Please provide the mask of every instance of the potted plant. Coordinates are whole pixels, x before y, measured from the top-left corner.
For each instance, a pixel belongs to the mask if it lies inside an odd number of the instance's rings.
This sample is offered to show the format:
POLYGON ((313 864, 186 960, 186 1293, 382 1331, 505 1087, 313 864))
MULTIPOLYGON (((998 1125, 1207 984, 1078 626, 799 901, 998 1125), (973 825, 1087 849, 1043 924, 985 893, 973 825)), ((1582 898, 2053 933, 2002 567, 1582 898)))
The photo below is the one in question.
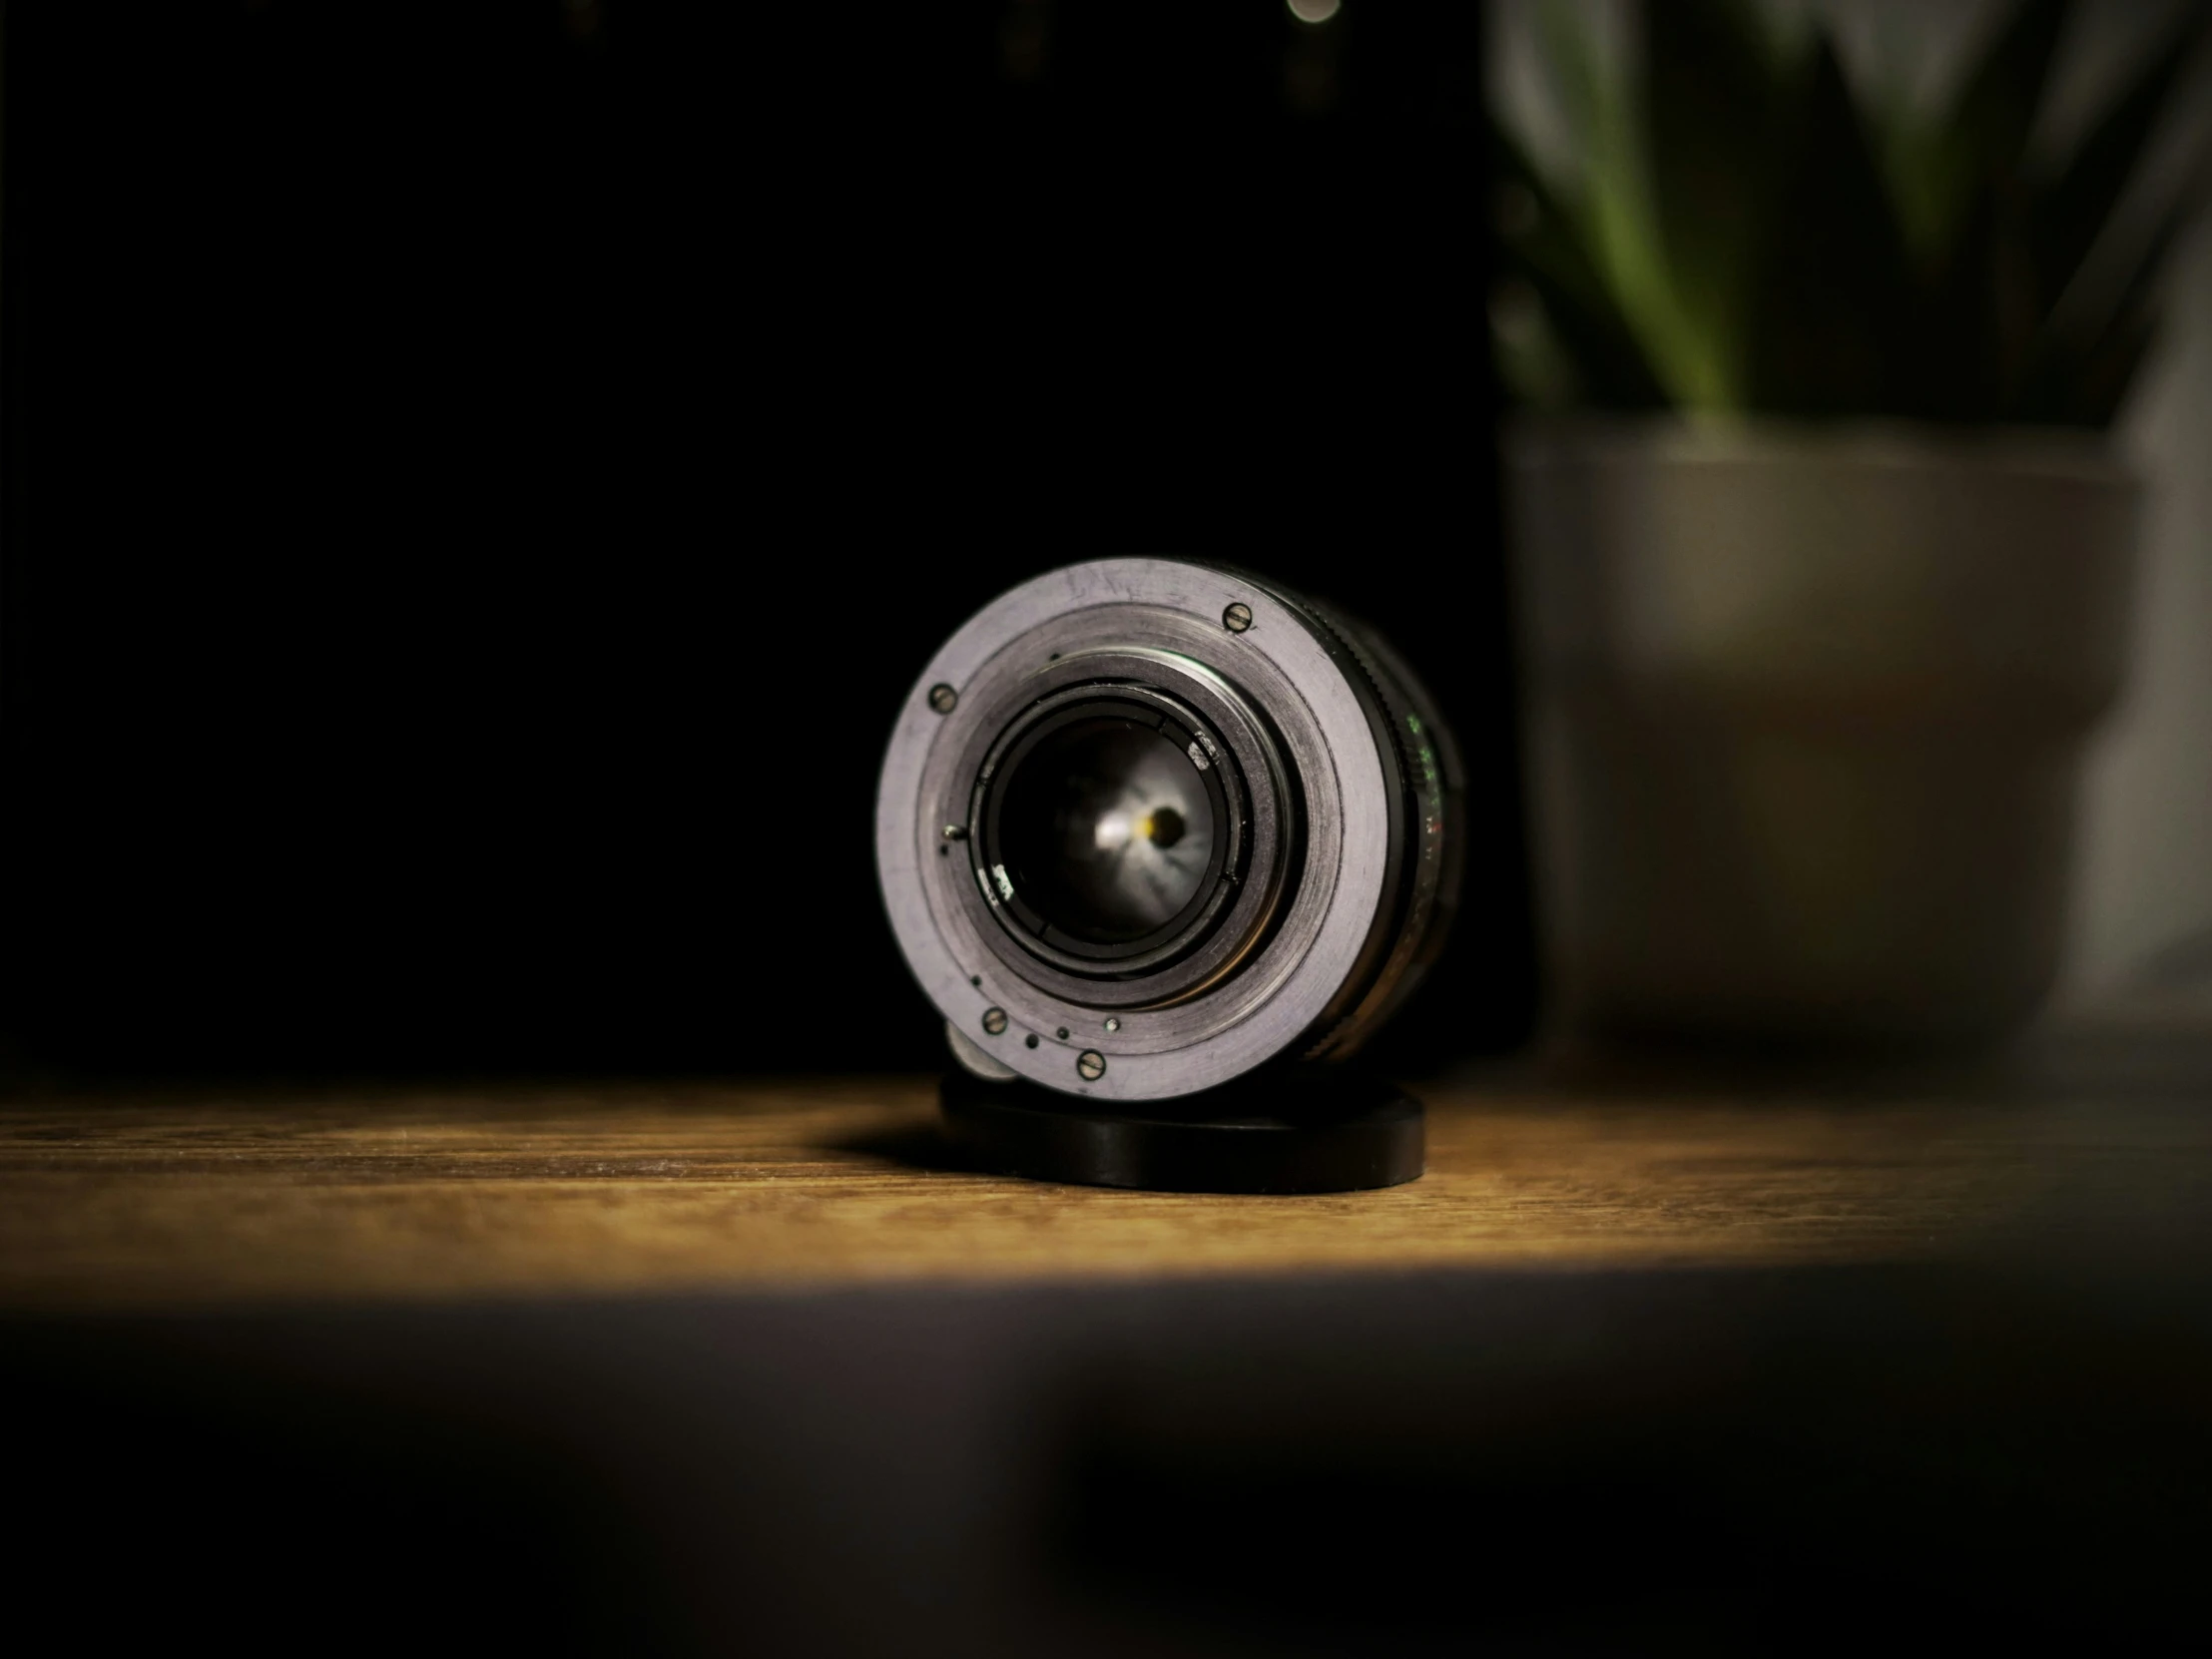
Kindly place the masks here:
POLYGON ((1575 1017, 1605 1028, 1783 1038, 1979 1040, 2019 1024, 2047 992, 2061 945, 2078 757, 2122 680, 2138 487, 2107 432, 2155 332, 2157 282, 2196 194, 2183 187, 2136 215, 2145 153, 2208 12, 2194 4, 2072 147, 2055 157, 2029 142, 2068 9, 2065 0, 2025 0, 2010 12, 1936 118, 1866 107, 1819 27, 1778 42, 1746 8, 1708 0, 1645 6, 1632 71, 1608 78, 1571 26, 1549 32, 1560 110, 1577 136, 1578 168, 1544 167, 1499 124, 1501 286, 1493 312, 1502 374, 1526 406, 1506 446, 1544 924, 1554 988, 1575 1017))

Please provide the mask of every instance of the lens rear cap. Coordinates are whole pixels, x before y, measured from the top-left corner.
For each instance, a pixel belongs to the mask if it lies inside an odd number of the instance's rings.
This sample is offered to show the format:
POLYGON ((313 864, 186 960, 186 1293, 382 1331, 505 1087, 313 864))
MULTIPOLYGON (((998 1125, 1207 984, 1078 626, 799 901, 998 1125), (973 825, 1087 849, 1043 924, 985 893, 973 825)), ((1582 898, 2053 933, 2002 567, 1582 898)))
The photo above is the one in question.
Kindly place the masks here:
POLYGON ((1113 1109, 1021 1080, 994 1083, 955 1069, 941 1082, 940 1099, 946 1131, 973 1163, 982 1169, 1049 1182, 1173 1192, 1308 1194, 1378 1189, 1415 1180, 1425 1168, 1424 1110, 1418 1100, 1379 1076, 1345 1067, 1316 1065, 1270 1068, 1200 1094, 1113 1109))

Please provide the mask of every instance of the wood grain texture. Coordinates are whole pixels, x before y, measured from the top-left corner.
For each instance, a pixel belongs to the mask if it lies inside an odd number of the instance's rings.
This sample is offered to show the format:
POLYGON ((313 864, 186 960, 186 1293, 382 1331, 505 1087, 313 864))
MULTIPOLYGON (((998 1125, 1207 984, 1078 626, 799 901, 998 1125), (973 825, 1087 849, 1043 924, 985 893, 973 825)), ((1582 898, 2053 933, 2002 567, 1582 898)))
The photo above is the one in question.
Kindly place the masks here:
POLYGON ((18 1102, 0 1109, 0 1306, 57 1309, 671 1291, 939 1279, 1551 1265, 1564 1268, 1896 1259, 1975 1251, 2033 1230, 2196 1201, 2212 1175, 2205 1111, 2190 1101, 1916 1101, 1857 1104, 1735 1098, 1595 1099, 1493 1087, 1431 1091, 1429 1174, 1403 1189, 1342 1196, 1265 1198, 1161 1195, 1038 1185, 959 1172, 933 1143, 933 1084, 918 1080, 349 1093, 309 1097, 18 1102))

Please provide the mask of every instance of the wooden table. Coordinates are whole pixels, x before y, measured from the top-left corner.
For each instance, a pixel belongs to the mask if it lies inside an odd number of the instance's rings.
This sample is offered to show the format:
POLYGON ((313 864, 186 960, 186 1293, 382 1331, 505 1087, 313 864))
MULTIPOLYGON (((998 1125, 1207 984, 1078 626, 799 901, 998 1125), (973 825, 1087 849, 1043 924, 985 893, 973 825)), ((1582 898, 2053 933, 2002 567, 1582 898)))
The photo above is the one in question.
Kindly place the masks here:
POLYGON ((1904 1260, 1980 1255, 2086 1229, 2109 1236, 2212 1208, 2212 1107, 2193 1072, 2020 1088, 1984 1077, 1858 1090, 1799 1082, 1538 1081, 1495 1076, 1431 1087, 1428 1174, 1398 1190, 1325 1197, 1204 1197, 1057 1187, 969 1174, 947 1160, 933 1133, 933 1087, 926 1079, 562 1086, 431 1087, 21 1099, 0 1108, 0 1306, 45 1310, 813 1287, 855 1283, 1521 1267, 1584 1269, 1904 1260))
POLYGON ((1472 1646, 1770 1652, 1918 1629, 2160 1640, 2201 1620, 2193 1583, 2212 1516, 2212 1050, 2135 1035, 1988 1072, 1887 1078, 1501 1071, 1431 1085, 1429 1173, 1389 1192, 1301 1198, 1175 1196, 1043 1186, 963 1172, 935 1138, 928 1080, 428 1086, 100 1094, 23 1091, 0 1107, 0 1419, 10 1423, 10 1513, 37 1519, 15 1581, 71 1610, 78 1639, 136 1646, 192 1629, 274 1652, 347 1633, 362 1652, 414 1651, 435 1631, 474 1651, 1011 1655, 1450 1653, 1472 1646))

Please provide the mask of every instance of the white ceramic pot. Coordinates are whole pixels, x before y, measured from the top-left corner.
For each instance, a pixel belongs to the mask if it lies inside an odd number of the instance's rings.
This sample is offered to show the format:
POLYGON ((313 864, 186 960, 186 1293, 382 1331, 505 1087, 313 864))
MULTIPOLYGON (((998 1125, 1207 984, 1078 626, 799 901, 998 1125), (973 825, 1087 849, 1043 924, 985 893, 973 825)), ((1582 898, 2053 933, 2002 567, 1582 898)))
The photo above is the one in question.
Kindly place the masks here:
POLYGON ((1978 1040, 2001 1033, 2033 1012, 2057 970, 2082 745, 2118 691, 2127 630, 2138 485, 2101 439, 2063 434, 1576 422, 1522 427, 1508 441, 1508 490, 1527 702, 1542 925, 1555 1001, 1572 1022, 1617 1030, 1792 1038, 1978 1040))

